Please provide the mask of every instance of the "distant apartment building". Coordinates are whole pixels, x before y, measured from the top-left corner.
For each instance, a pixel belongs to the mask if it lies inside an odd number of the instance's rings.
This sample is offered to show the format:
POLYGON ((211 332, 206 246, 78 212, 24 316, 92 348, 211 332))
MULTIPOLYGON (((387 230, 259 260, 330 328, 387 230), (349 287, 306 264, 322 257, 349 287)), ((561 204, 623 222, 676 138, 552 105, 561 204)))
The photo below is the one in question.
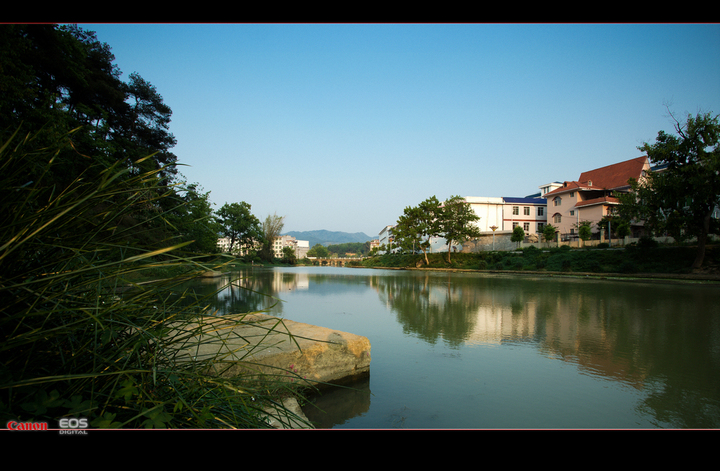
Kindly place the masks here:
MULTIPOLYGON (((287 236, 280 236, 275 238, 272 245, 273 254, 275 258, 283 258, 283 247, 292 247, 294 250, 297 258, 305 258, 309 249, 309 241, 303 240, 298 240, 294 237, 285 235, 287 236)), ((218 239, 217 245, 220 251, 226 253, 230 251, 230 237, 224 237, 218 239)), ((248 254, 250 247, 240 247, 237 242, 233 248, 233 254, 239 256, 243 256, 248 254)), ((253 248, 259 250, 258 244, 256 243, 253 248)))
POLYGON ((382 248, 384 246, 387 252, 388 250, 392 251, 392 247, 393 245, 394 239, 392 231, 395 226, 388 225, 383 228, 380 232, 378 238, 378 246, 382 248))
MULTIPOLYGON (((231 241, 230 237, 218 238, 217 245, 218 248, 221 252, 226 253, 230 252, 230 247, 231 241)), ((236 241, 233 247, 232 251, 233 255, 242 256, 246 255, 249 251, 250 247, 248 246, 242 246, 236 241)))
POLYGON ((288 247, 293 248, 296 258, 300 259, 306 257, 309 250, 309 241, 303 240, 297 240, 295 237, 286 235, 276 237, 273 243, 273 251, 275 258, 283 258, 283 248, 288 247))

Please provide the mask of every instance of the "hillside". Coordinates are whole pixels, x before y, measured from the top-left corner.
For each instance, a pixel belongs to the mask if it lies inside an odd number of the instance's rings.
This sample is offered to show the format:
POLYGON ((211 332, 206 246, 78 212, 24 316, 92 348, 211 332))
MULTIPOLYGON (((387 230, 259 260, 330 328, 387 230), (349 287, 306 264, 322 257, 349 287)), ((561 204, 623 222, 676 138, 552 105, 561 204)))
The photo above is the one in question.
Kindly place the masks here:
POLYGON ((372 240, 373 238, 361 232, 355 233, 349 233, 336 231, 318 230, 313 231, 290 231, 283 234, 292 236, 299 240, 309 240, 309 246, 312 247, 317 244, 327 245, 354 242, 364 242, 372 240))

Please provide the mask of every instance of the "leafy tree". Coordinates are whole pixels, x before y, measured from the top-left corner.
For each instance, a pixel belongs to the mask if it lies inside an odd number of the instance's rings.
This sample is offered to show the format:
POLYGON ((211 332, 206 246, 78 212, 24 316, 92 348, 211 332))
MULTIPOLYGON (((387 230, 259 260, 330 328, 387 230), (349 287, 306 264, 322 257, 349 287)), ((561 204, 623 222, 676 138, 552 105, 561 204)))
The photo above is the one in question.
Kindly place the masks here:
POLYGON ((450 253, 452 248, 453 242, 461 242, 467 239, 480 236, 480 232, 478 227, 471 223, 480 219, 477 215, 466 201, 460 196, 452 196, 442 204, 438 216, 438 234, 446 239, 448 248, 448 263, 452 263, 450 253))
POLYGON ((94 32, 84 30, 74 25, 19 24, 0 26, 0 132, 12 132, 22 124, 22 132, 33 131, 38 146, 45 146, 79 127, 79 132, 73 133, 71 145, 60 148, 57 159, 58 165, 52 169, 52 179, 60 186, 66 185, 82 172, 91 169, 95 174, 119 161, 131 169, 123 178, 131 178, 151 169, 170 180, 175 174, 176 156, 169 151, 177 143, 168 128, 172 112, 155 88, 136 73, 131 74, 129 83, 123 82, 110 47, 98 40, 94 32))
POLYGON ((581 221, 577 226, 578 230, 578 234, 581 240, 584 242, 590 239, 592 233, 591 226, 591 221, 581 221))
POLYGON ((544 240, 547 242, 554 240, 556 235, 557 229, 553 226, 549 224, 546 224, 543 228, 543 232, 542 232, 544 240))
POLYGON ((617 238, 622 239, 630 234, 631 232, 630 222, 626 219, 616 215, 606 215, 597 223, 598 229, 602 230, 607 234, 610 239, 613 235, 617 238))
POLYGON ((329 249, 322 245, 318 243, 309 250, 307 254, 308 257, 327 258, 329 255, 329 249))
POLYGON ((511 237, 511 241, 519 243, 518 244, 518 248, 520 242, 524 241, 525 237, 525 233, 523 228, 519 225, 518 225, 513 228, 513 231, 511 237))
POLYGON ((181 188, 176 200, 179 204, 168 212, 165 219, 180 235, 181 241, 193 241, 186 249, 191 252, 208 254, 217 253, 217 237, 221 230, 212 209, 212 204, 209 199, 210 192, 203 193, 198 184, 194 183, 181 188))
POLYGON ((294 248, 292 247, 283 247, 283 256, 282 261, 283 263, 287 263, 293 265, 295 264, 297 259, 294 248))
POLYGON ((262 225, 262 244, 260 254, 261 259, 268 261, 272 261, 274 257, 273 244, 276 238, 279 237, 284 226, 284 217, 277 216, 277 214, 270 215, 269 214, 262 225))
POLYGON ((651 172, 639 181, 630 179, 632 193, 621 196, 620 214, 628 218, 642 221, 651 232, 658 234, 668 231, 679 237, 685 235, 697 237, 697 249, 692 268, 697 269, 701 267, 704 259, 706 242, 710 231, 713 210, 720 204, 720 151, 718 144, 720 137, 719 115, 706 114, 688 115, 686 123, 682 125, 672 114, 676 135, 659 132, 655 143, 646 143, 637 149, 646 152, 652 164, 661 166, 660 170, 651 172))
POLYGON ((230 252, 232 253, 236 243, 239 249, 253 245, 257 241, 262 240, 262 232, 260 221, 251 212, 251 205, 245 202, 225 204, 217 211, 218 220, 220 227, 220 233, 224 236, 230 238, 230 252))
POLYGON ((440 203, 434 195, 414 207, 406 207, 403 214, 398 220, 393 232, 397 244, 405 250, 411 250, 414 252, 418 249, 422 250, 424 255, 426 264, 429 264, 427 251, 430 246, 430 238, 438 235, 440 229, 438 216, 440 212, 440 203))

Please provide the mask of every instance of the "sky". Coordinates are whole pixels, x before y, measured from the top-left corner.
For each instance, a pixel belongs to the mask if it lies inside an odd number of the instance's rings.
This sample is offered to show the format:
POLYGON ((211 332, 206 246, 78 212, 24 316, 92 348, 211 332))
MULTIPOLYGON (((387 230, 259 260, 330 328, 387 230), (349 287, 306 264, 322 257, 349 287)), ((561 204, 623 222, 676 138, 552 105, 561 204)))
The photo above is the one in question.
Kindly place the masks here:
POLYGON ((658 131, 674 132, 670 111, 682 121, 690 114, 710 112, 720 114, 720 24, 82 24, 81 28, 96 32, 98 40, 110 46, 124 81, 135 71, 154 86, 173 111, 170 131, 178 141, 172 151, 178 158, 180 173, 191 183, 198 183, 210 196, 216 210, 226 203, 245 201, 261 221, 273 213, 285 217, 284 232, 319 230, 361 232, 374 237, 386 226, 394 224, 407 206, 414 206, 433 195, 442 200, 454 196, 521 197, 539 192, 539 186, 555 181, 576 180, 580 173, 644 155, 637 148, 656 139, 658 131))

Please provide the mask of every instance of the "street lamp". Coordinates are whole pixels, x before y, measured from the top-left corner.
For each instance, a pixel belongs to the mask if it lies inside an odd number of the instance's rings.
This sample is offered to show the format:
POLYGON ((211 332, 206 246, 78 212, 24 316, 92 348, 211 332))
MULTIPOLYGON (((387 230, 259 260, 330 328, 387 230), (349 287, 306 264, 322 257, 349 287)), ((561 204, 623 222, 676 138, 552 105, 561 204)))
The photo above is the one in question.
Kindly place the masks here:
POLYGON ((499 227, 494 225, 489 228, 493 231, 493 252, 495 249, 495 232, 498 228, 499 227))

